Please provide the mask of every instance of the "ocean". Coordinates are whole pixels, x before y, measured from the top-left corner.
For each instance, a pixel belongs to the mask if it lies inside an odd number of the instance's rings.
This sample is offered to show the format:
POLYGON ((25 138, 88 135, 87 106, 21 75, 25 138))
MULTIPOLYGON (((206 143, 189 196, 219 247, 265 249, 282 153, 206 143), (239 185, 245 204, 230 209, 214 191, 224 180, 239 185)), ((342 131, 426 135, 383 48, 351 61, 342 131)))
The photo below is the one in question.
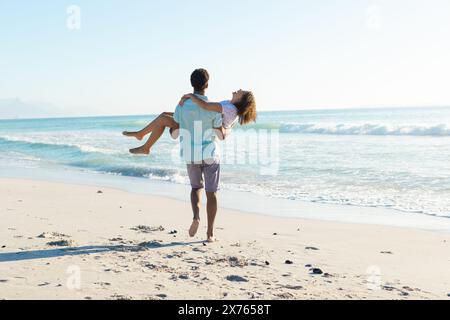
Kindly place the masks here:
MULTIPOLYGON (((251 133, 267 132, 276 141, 277 171, 263 175, 259 164, 249 161, 224 161, 222 168, 222 190, 246 195, 243 199, 257 197, 268 199, 283 199, 287 201, 341 206, 381 208, 404 214, 425 215, 435 217, 450 217, 450 108, 409 108, 387 109, 372 109, 324 110, 277 112, 261 112, 255 125, 234 128, 232 141, 237 142, 252 138, 251 133)), ((142 184, 149 183, 163 183, 166 189, 172 186, 178 190, 182 187, 188 190, 185 166, 180 161, 176 161, 178 146, 166 133, 155 146, 150 156, 132 156, 127 149, 141 145, 139 141, 122 136, 122 130, 139 130, 156 116, 118 116, 114 117, 98 117, 20 120, 0 120, 0 174, 21 170, 37 171, 41 169, 59 171, 67 175, 71 172, 92 173, 114 179, 122 177, 131 177, 142 184)), ((251 158, 254 148, 238 151, 251 158)))

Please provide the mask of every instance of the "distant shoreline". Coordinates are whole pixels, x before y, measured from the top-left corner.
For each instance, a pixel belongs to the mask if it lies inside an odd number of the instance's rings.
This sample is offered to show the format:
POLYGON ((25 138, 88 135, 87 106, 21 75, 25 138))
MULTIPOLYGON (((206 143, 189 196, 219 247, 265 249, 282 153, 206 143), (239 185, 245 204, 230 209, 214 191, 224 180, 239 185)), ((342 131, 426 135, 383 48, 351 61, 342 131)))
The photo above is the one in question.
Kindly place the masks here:
MULTIPOLYGON (((387 106, 379 107, 366 107, 344 108, 311 108, 301 109, 283 110, 285 109, 277 110, 267 110, 261 111, 258 113, 263 114, 277 112, 281 113, 298 112, 318 112, 347 111, 355 111, 362 110, 360 111, 377 110, 393 110, 416 109, 450 109, 450 105, 448 106, 408 106, 386 107, 387 106)), ((153 114, 125 114, 121 115, 116 114, 108 115, 91 115, 69 116, 57 116, 51 117, 47 116, 39 117, 31 117, 1 118, 0 116, 0 121, 41 120, 75 119, 104 118, 132 117, 155 117, 159 114, 157 113, 153 114)))

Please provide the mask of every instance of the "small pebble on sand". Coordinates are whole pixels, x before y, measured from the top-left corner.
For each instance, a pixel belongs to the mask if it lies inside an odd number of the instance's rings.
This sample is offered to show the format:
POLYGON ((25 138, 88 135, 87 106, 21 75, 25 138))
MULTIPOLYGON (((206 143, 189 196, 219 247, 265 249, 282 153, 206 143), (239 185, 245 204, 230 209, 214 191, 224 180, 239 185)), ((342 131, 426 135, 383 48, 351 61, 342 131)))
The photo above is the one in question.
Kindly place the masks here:
POLYGON ((322 275, 323 273, 323 271, 321 269, 317 268, 313 268, 310 270, 312 274, 317 275, 322 275))

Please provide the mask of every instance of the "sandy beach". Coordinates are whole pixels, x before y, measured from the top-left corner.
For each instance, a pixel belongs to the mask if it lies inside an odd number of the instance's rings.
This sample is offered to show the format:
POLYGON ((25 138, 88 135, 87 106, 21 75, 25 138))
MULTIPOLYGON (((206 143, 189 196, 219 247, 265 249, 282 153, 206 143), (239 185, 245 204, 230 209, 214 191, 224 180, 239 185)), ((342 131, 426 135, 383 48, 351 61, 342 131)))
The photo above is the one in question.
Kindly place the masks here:
POLYGON ((191 221, 191 211, 188 203, 160 197, 134 194, 112 189, 26 180, 0 179, 0 299, 445 299, 449 299, 450 287, 450 234, 404 228, 296 219, 277 218, 220 209, 217 224, 218 243, 204 245, 206 226, 204 220, 197 238, 188 238, 187 230, 191 221))

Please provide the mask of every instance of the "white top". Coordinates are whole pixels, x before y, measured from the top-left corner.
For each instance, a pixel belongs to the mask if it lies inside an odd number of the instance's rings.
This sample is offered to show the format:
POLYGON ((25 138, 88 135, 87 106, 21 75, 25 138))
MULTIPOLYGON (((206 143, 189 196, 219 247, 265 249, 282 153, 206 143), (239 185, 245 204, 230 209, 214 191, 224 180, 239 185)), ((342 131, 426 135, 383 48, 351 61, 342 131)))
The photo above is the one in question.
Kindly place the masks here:
POLYGON ((238 120, 238 111, 236 107, 230 102, 232 101, 226 100, 228 101, 224 101, 220 102, 220 103, 222 107, 223 123, 223 127, 227 129, 229 129, 235 125, 238 120))

